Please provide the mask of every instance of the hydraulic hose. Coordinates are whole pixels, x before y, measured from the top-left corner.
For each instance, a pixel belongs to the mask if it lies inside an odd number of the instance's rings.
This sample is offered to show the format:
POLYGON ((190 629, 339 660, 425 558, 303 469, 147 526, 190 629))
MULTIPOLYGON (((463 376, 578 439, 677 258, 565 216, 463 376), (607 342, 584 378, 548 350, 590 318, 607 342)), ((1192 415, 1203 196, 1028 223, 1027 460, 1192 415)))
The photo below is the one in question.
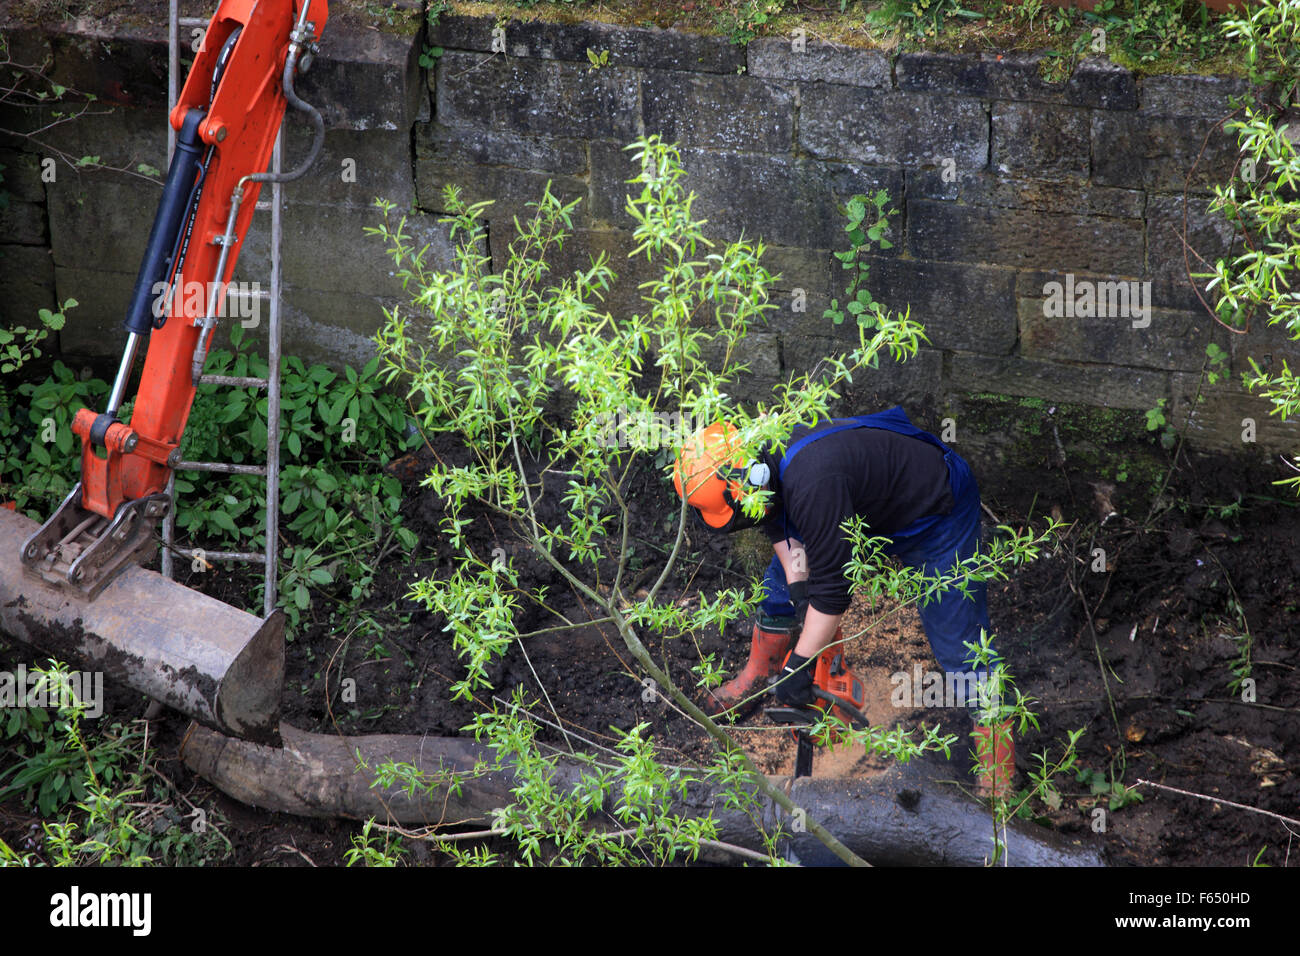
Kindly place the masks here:
POLYGON ((306 29, 306 18, 310 5, 309 0, 304 0, 294 32, 282 76, 282 91, 289 105, 300 112, 306 113, 313 127, 313 142, 304 160, 293 170, 276 174, 268 172, 252 174, 245 179, 253 182, 284 183, 300 179, 313 164, 322 147, 325 133, 323 118, 316 108, 299 97, 294 87, 294 79, 300 57, 305 45, 311 42, 311 32, 306 29))

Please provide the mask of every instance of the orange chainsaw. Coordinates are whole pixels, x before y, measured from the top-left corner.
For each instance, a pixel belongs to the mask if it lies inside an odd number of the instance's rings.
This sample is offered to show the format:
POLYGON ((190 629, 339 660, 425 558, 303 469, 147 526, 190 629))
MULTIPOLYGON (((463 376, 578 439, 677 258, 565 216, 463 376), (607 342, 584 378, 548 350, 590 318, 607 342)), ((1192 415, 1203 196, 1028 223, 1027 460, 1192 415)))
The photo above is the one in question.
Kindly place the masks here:
MULTIPOLYGON (((854 729, 864 729, 870 725, 862 710, 865 700, 863 685, 844 662, 842 653, 833 646, 823 651, 818 657, 814 668, 812 692, 815 700, 809 707, 775 705, 764 708, 764 712, 768 718, 779 724, 792 726, 798 745, 795 772, 796 777, 810 775, 814 748, 809 729, 830 714, 854 729)), ((843 734, 833 728, 829 732, 828 743, 834 744, 843 734)))

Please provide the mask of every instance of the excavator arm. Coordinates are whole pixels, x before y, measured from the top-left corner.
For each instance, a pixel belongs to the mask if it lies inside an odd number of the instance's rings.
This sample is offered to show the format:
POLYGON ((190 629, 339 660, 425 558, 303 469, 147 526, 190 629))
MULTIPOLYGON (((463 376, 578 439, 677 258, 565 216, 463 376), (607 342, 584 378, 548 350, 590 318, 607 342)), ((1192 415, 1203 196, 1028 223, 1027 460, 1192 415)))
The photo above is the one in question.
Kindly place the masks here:
MULTIPOLYGON (((221 0, 169 120, 177 135, 176 146, 124 322, 128 340, 104 411, 79 410, 71 426, 81 441, 81 479, 53 516, 0 559, 0 630, 116 673, 112 675, 216 727, 247 736, 274 736, 273 717, 252 712, 277 704, 284 657, 280 614, 265 621, 238 611, 221 619, 224 632, 205 643, 193 620, 217 624, 207 599, 138 566, 156 552, 156 526, 173 505, 166 492, 218 316, 263 183, 298 178, 319 151, 324 131, 320 114, 297 96, 294 78, 308 66, 328 15, 327 0, 221 0), (288 105, 307 113, 316 129, 311 155, 298 169, 282 174, 265 173, 288 105), (147 351, 129 422, 119 418, 142 346, 147 351), (203 284, 203 297, 181 294, 194 279, 203 284), (23 575, 8 567, 20 550, 23 575), (274 687, 248 688, 248 682, 274 682, 274 687), (227 686, 223 705, 222 684, 234 679, 246 686, 227 686), (233 708, 241 713, 233 722, 221 716, 233 708)), ((0 547, 5 547, 28 519, 6 513, 0 519, 0 547)))
MULTIPOLYGON (((297 100, 292 81, 304 54, 310 54, 327 15, 325 0, 274 0, 223 0, 213 17, 169 122, 177 132, 177 144, 124 323, 128 338, 105 411, 78 411, 71 426, 82 442, 81 480, 53 517, 24 545, 22 561, 48 582, 94 598, 123 566, 151 555, 155 529, 172 504, 164 492, 176 461, 214 326, 262 185, 272 177, 265 172, 289 100, 297 100), (142 343, 148 347, 130 422, 117 419, 142 343), (174 294, 195 278, 204 284, 205 297, 174 294)), ((324 127, 314 110, 318 146, 324 127)))

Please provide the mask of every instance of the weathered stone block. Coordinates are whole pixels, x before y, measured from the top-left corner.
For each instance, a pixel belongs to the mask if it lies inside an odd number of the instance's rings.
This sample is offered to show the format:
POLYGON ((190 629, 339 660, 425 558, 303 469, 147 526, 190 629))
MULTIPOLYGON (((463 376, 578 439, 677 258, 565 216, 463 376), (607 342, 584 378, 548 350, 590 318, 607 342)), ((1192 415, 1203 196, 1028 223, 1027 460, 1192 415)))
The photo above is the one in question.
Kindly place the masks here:
MULTIPOLYGON (((616 277, 610 288, 599 301, 593 296, 589 301, 598 309, 617 317, 643 314, 651 307, 643 299, 648 293, 640 288, 641 283, 662 277, 662 265, 657 262, 648 262, 644 254, 632 256, 637 243, 630 232, 605 229, 576 229, 559 250, 553 250, 548 260, 550 274, 546 284, 557 283, 570 277, 576 271, 589 269, 595 259, 603 255, 616 277)), ((494 228, 489 237, 494 271, 501 271, 507 260, 509 242, 514 236, 506 230, 494 228)))
POLYGON ((747 46, 748 67, 746 72, 751 76, 812 82, 825 82, 863 87, 886 88, 892 85, 890 58, 881 50, 865 50, 834 43, 807 41, 802 50, 793 50, 791 38, 770 37, 755 40, 747 46))
POLYGON ((958 352, 952 356, 949 383, 953 389, 1045 398, 1056 401, 1116 408, 1148 409, 1156 406, 1159 399, 1167 396, 1168 372, 1103 365, 1072 365, 1013 357, 992 357, 958 352))
MULTIPOLYGON (((752 332, 740 343, 737 353, 732 355, 732 361, 747 366, 747 370, 740 374, 736 382, 729 390, 734 396, 742 401, 771 403, 776 386, 788 377, 781 363, 781 345, 778 335, 768 332, 752 332)), ((720 342, 702 352, 716 370, 721 367, 724 353, 720 342)))
POLYGON ((526 205, 537 202, 542 196, 549 181, 552 193, 567 203, 575 199, 582 200, 574 213, 576 225, 585 225, 591 213, 587 205, 588 191, 586 182, 576 177, 504 167, 470 166, 429 161, 418 163, 416 170, 416 186, 420 208, 444 213, 443 192, 445 186, 454 185, 460 188, 460 198, 467 203, 492 201, 484 216, 490 221, 511 229, 513 216, 523 220, 531 216, 533 212, 526 205))
POLYGON ((886 355, 880 359, 879 368, 863 370, 854 376, 854 384, 845 390, 845 396, 853 405, 845 411, 851 414, 877 410, 900 404, 909 410, 914 424, 925 427, 915 410, 931 406, 943 392, 943 355, 939 350, 924 348, 906 362, 895 362, 886 355))
POLYGON ((935 51, 918 51, 902 53, 896 61, 897 88, 906 91, 980 97, 998 96, 993 75, 994 65, 991 59, 975 54, 950 53, 935 51))
POLYGON ((1024 268, 1111 272, 1119 274, 1139 273, 1145 256, 1142 221, 1075 214, 1044 213, 1030 209, 999 209, 919 200, 908 203, 908 251, 914 258, 987 263, 1024 268))
POLYGON ((988 114, 979 100, 821 84, 804 89, 799 124, 799 144, 811 154, 822 158, 905 165, 937 165, 952 158, 958 167, 970 169, 983 167, 987 161, 989 141, 988 114))
MULTIPOLYGON (((1205 311, 1197 297, 1195 288, 1189 281, 1175 277, 1154 276, 1142 280, 1150 282, 1151 304, 1154 308, 1178 311, 1205 311)), ((1017 274, 1016 295, 1018 299, 1028 298, 1033 299, 1042 298, 1045 284, 1053 281, 1062 283, 1066 282, 1064 273, 1051 271, 1027 271, 1017 274)), ((1115 280, 1115 275, 1089 275, 1085 278, 1101 281, 1115 280)))
MULTIPOLYGON (((827 163, 770 155, 684 150, 682 156, 687 188, 698 193, 692 214, 707 220, 706 234, 726 239, 745 238, 779 245, 812 248, 843 248, 846 244, 840 206, 853 195, 883 189, 894 197, 902 194, 903 176, 898 170, 851 164, 827 163)), ((624 212, 627 194, 641 191, 627 182, 635 173, 630 156, 617 143, 591 142, 592 215, 595 221, 630 230, 633 220, 624 212)))
MULTIPOLYGON (((396 268, 382 241, 363 232, 366 227, 378 225, 382 215, 376 210, 363 207, 313 206, 313 215, 296 217, 293 227, 285 230, 282 249, 284 280, 298 289, 394 297, 402 296, 401 285, 395 274, 396 268)), ((414 248, 431 247, 425 258, 426 268, 445 269, 451 265, 453 248, 449 236, 449 226, 433 215, 407 216, 406 231, 414 248)), ((269 265, 264 273, 269 281, 269 265)))
MULTIPOLYGON (((297 87, 302 98, 320 109, 329 128, 402 130, 413 123, 422 89, 419 76, 417 35, 374 31, 336 16, 326 27, 319 52, 309 72, 299 79, 297 87)), ((167 43, 165 14, 161 22, 148 20, 142 25, 81 19, 51 26, 50 42, 54 57, 53 79, 73 89, 96 95, 102 103, 141 107, 162 117, 167 107, 167 43)))
MULTIPOLYGON (((1014 276, 1011 270, 940 263, 919 263, 912 260, 872 258, 867 285, 874 299, 898 315, 910 308, 910 319, 924 326, 930 350, 969 349, 1006 355, 1012 351, 1016 338, 1015 301, 1012 291, 1014 276)), ((857 326, 849 314, 838 327, 825 313, 835 300, 843 311, 845 290, 838 288, 833 295, 810 295, 799 303, 803 311, 794 311, 795 301, 787 294, 772 298, 778 308, 767 314, 767 326, 781 332, 786 342, 835 337, 843 350, 857 346, 857 326)))
POLYGON ((48 245, 45 206, 41 203, 22 201, 11 197, 9 201, 0 208, 0 242, 16 244, 44 246, 48 245))
POLYGON ((56 125, 40 136, 41 140, 70 157, 71 162, 58 155, 54 173, 57 182, 69 176, 92 191, 101 178, 116 181, 144 183, 138 176, 101 170, 76 169, 70 164, 85 156, 95 156, 105 166, 135 172, 141 162, 159 170, 154 206, 161 195, 161 187, 167 166, 167 119, 164 107, 150 109, 119 108, 108 110, 92 109, 74 120, 56 125))
MULTIPOLYGON (((418 33, 402 34, 372 30, 358 24, 351 24, 342 18, 332 18, 326 27, 321 42, 321 49, 310 70, 298 83, 299 96, 320 110, 328 129, 371 130, 408 130, 416 119, 425 87, 420 78, 418 33)), ((291 113, 285 122, 295 123, 291 113)))
POLYGON ((140 23, 110 22, 83 18, 45 23, 55 62, 49 76, 53 81, 84 94, 94 94, 100 102, 165 111, 167 107, 167 85, 168 55, 166 14, 161 22, 147 21, 140 23))
POLYGON ((282 314, 282 346, 284 354, 299 356, 307 365, 318 362, 337 367, 344 362, 361 368, 375 353, 373 338, 385 321, 383 309, 397 304, 394 299, 357 293, 323 292, 315 289, 293 288, 286 291, 282 314))
POLYGON ((899 90, 980 97, 984 99, 1061 103, 1108 109, 1129 110, 1137 107, 1136 85, 1132 73, 1107 61, 1090 58, 1081 62, 1067 81, 1050 82, 1043 78, 1043 55, 1039 53, 967 54, 932 51, 919 51, 900 55, 896 69, 899 90))
POLYGON ((1240 244, 1233 245, 1234 234, 1231 226, 1221 214, 1208 212, 1209 200, 1191 197, 1186 202, 1186 213, 1182 196, 1151 196, 1148 203, 1147 218, 1147 270, 1152 275, 1190 283, 1195 281, 1203 290, 1207 279, 1192 280, 1187 275, 1209 270, 1197 258, 1211 264, 1220 258, 1229 257, 1235 248, 1239 252, 1240 244))
POLYGON ((62 267, 56 262, 54 266, 56 296, 58 303, 74 297, 79 305, 67 314, 67 321, 60 335, 60 347, 66 354, 86 358, 120 356, 127 335, 122 327, 135 278, 134 273, 100 271, 92 269, 62 267))
MULTIPOLYGON (((745 63, 745 51, 721 37, 705 36, 678 30, 595 23, 564 24, 515 20, 503 24, 506 51, 510 56, 573 61, 586 64, 588 49, 596 53, 608 51, 611 64, 617 66, 733 74, 745 63)), ((432 42, 450 50, 493 52, 493 30, 497 23, 496 18, 444 14, 431 33, 432 42)))
POLYGON ((8 49, 8 54, 14 63, 41 64, 52 57, 52 50, 49 36, 39 25, 29 22, 29 18, 23 16, 12 9, 12 4, 0 10, 0 32, 4 35, 8 49))
POLYGON ((31 326, 42 308, 54 309, 56 305, 53 261, 48 249, 30 246, 0 245, 0 327, 19 325, 31 326))
MULTIPOLYGON (((415 201, 409 131, 336 129, 327 131, 321 153, 302 178, 284 185, 283 192, 287 204, 330 204, 370 206, 376 197, 392 201, 403 211, 412 207, 415 201)), ((290 169, 301 161, 310 145, 310 135, 296 127, 291 134, 286 135, 282 161, 283 168, 290 169)), ((311 215, 306 210, 300 210, 289 215, 311 215)), ((264 188, 263 197, 270 198, 270 188, 264 188)))
POLYGON ((1219 76, 1173 75, 1157 75, 1142 78, 1138 83, 1140 109, 1146 113, 1163 116, 1185 116, 1216 120, 1233 112, 1232 98, 1246 95, 1252 88, 1245 79, 1219 76))
POLYGON ((836 283, 842 283, 838 260, 832 259, 832 250, 779 246, 767 246, 762 261, 764 267, 777 278, 773 288, 781 291, 800 289, 808 296, 829 295, 836 283))
POLYGON ((159 186, 140 180, 114 181, 100 174, 60 171, 56 182, 49 185, 48 208, 50 235, 56 265, 105 272, 129 273, 133 276, 138 272, 161 193, 159 186))
POLYGON ((1104 58, 1088 56, 1077 65, 1064 90, 1067 103, 1104 110, 1134 110, 1138 105, 1137 87, 1134 74, 1127 69, 1104 58))
POLYGON ((824 314, 832 302, 831 294, 808 294, 801 299, 790 292, 782 290, 773 295, 769 301, 776 307, 766 312, 762 320, 764 327, 780 333, 785 340, 807 337, 834 337, 847 333, 844 327, 835 325, 833 321, 824 314))
POLYGON ((1019 299, 1020 344, 1022 355, 1028 359, 1058 360, 1172 370, 1199 370, 1206 359, 1206 346, 1212 342, 1227 350, 1229 335, 1204 312, 1175 311, 1151 307, 1149 299, 1142 303, 1145 312, 1128 302, 1121 303, 1116 291, 1128 296, 1133 292, 1128 280, 1079 278, 1099 284, 1099 309, 1107 315, 1069 316, 1059 314, 1059 302, 1050 305, 1042 298, 1019 299))
POLYGON ((811 335, 831 335, 837 331, 830 320, 821 318, 830 301, 829 296, 814 294, 800 294, 787 290, 776 290, 769 296, 769 302, 773 307, 765 312, 757 326, 779 333, 783 337, 811 335))
POLYGON ((1142 191, 1107 187, 1078 185, 1066 182, 1053 183, 1027 179, 1010 179, 982 170, 972 170, 956 166, 951 176, 945 176, 942 169, 908 170, 908 195, 913 198, 957 201, 969 205, 1031 210, 1052 215, 1071 214, 1126 219, 1142 219, 1147 198, 1142 191))
POLYGON ((4 180, 0 184, 0 191, 8 194, 12 200, 40 203, 45 203, 45 186, 41 179, 40 157, 31 153, 5 149, 0 151, 0 173, 4 180))
POLYGON ((1152 276, 1152 301, 1157 307, 1188 311, 1205 310, 1207 305, 1213 305, 1213 296, 1207 293, 1204 288, 1208 280, 1193 280, 1184 275, 1175 274, 1170 276, 1152 276))
MULTIPOLYGON (((381 225, 384 215, 372 206, 312 205, 294 203, 285 205, 281 255, 282 281, 288 289, 354 293, 374 297, 399 297, 403 294, 396 273, 397 267, 387 250, 389 244, 378 237, 366 234, 364 229, 381 225)), ((232 280, 259 284, 262 291, 270 289, 270 214, 258 213, 239 250, 232 280)), ((408 242, 417 250, 428 244, 426 267, 443 270, 452 264, 448 225, 438 222, 439 215, 414 214, 395 209, 390 226, 395 229, 399 218, 405 214, 408 242)))
POLYGON ((439 59, 436 116, 440 123, 451 127, 475 126, 509 130, 517 134, 611 138, 628 142, 638 135, 639 72, 617 66, 593 70, 575 63, 488 56, 472 53, 449 52, 439 59))
POLYGON ((1251 360, 1255 362, 1261 370, 1273 374, 1281 373, 1284 363, 1293 370, 1300 369, 1300 342, 1281 324, 1269 325, 1263 316, 1256 316, 1249 330, 1243 334, 1228 333, 1230 338, 1233 372, 1238 374, 1252 371, 1251 360))
POLYGON ((1088 110, 1056 105, 1029 103, 999 103, 994 106, 992 116, 992 163, 999 172, 1014 176, 1040 180, 1084 180, 1089 174, 1090 119, 1088 110))
MULTIPOLYGON (((1188 442, 1199 448, 1219 450, 1258 459, 1271 452, 1293 454, 1300 445, 1300 420, 1284 421, 1269 413, 1273 405, 1266 400, 1250 394, 1231 381, 1212 386, 1201 384, 1199 373, 1177 373, 1172 377, 1170 410, 1165 417, 1182 429, 1185 423, 1188 442), (1198 384, 1203 400, 1197 402, 1198 384), (1243 440, 1251 437, 1252 429, 1254 441, 1243 440)), ((1291 474, 1279 467, 1279 479, 1291 474)))
POLYGON ((937 262, 920 262, 910 259, 869 257, 870 268, 867 284, 874 298, 900 313, 910 306, 912 319, 924 324, 931 347, 938 349, 960 349, 996 354, 1010 354, 1016 339, 1014 286, 1015 274, 1012 269, 937 262))
MULTIPOLYGON (((893 362, 887 355, 881 356, 878 368, 862 370, 854 374, 851 388, 854 404, 844 412, 854 414, 899 404, 908 407, 927 403, 942 391, 942 353, 932 349, 921 349, 914 358, 904 363, 893 362)), ((783 378, 808 374, 828 357, 849 352, 858 346, 857 330, 846 323, 835 335, 782 335, 783 378)))
POLYGON ((462 165, 503 166, 581 176, 587 172, 586 144, 580 139, 516 134, 510 131, 467 127, 450 128, 437 123, 419 124, 415 127, 415 154, 417 163, 429 161, 451 166, 462 165))
POLYGON ((789 152, 793 144, 795 98, 791 90, 777 82, 745 76, 670 73, 663 71, 647 71, 642 82, 642 111, 646 134, 657 133, 670 142, 677 142, 680 146, 757 152, 789 152))
POLYGON ((1125 113, 1097 111, 1092 118, 1093 183, 1180 193, 1185 189, 1204 192, 1228 180, 1237 159, 1236 138, 1216 127, 1217 119, 1154 116, 1144 112, 1125 113))

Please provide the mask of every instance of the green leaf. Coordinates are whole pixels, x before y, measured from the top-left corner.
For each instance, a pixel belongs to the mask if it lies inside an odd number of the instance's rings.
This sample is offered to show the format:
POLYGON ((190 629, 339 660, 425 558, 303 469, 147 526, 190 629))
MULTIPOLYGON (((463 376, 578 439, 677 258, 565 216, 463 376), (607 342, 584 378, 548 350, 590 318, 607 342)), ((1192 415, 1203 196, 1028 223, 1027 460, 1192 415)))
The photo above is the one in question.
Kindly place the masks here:
POLYGON ((337 426, 342 419, 348 396, 342 393, 332 404, 327 403, 323 398, 319 404, 318 409, 325 424, 332 427, 337 426))
POLYGON ((210 511, 208 516, 212 523, 223 530, 235 534, 238 530, 233 518, 226 512, 221 510, 210 511))

